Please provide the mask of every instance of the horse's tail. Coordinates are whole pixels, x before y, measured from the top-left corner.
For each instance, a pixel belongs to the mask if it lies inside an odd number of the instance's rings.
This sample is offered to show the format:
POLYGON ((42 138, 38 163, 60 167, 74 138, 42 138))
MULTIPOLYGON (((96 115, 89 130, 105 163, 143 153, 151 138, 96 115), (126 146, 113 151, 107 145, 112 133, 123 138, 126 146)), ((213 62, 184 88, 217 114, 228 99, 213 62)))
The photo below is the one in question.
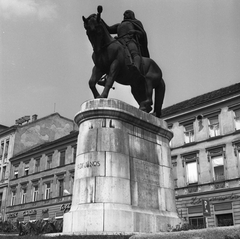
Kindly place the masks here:
POLYGON ((165 93, 166 88, 164 80, 161 77, 161 82, 155 89, 155 97, 154 108, 154 112, 156 115, 156 117, 160 118, 161 114, 162 106, 165 93))

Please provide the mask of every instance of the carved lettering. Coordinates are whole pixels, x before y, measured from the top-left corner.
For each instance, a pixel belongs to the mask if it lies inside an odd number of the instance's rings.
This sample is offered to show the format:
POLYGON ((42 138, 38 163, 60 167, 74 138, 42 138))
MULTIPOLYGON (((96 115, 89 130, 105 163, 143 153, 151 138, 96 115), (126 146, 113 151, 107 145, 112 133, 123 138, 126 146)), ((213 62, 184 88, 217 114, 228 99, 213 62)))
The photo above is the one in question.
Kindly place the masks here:
POLYGON ((47 213, 49 209, 47 207, 46 209, 42 209, 42 214, 47 213))
POLYGON ((9 215, 8 213, 8 218, 13 218, 18 216, 18 213, 10 213, 9 215))
POLYGON ((37 211, 35 210, 27 210, 29 211, 24 211, 23 214, 25 216, 29 215, 33 215, 37 214, 37 211))
POLYGON ((64 213, 67 211, 69 211, 71 207, 71 203, 67 204, 62 204, 60 208, 61 211, 64 211, 64 213))
POLYGON ((77 169, 82 169, 92 167, 99 167, 100 166, 100 162, 98 161, 89 161, 87 162, 78 164, 77 167, 77 169))
MULTIPOLYGON (((228 199, 233 200, 239 199, 240 197, 240 195, 236 194, 230 194, 232 195, 218 196, 208 198, 209 201, 223 201, 228 199)), ((194 197, 190 200, 192 200, 191 203, 192 204, 200 204, 202 202, 202 198, 194 197)))

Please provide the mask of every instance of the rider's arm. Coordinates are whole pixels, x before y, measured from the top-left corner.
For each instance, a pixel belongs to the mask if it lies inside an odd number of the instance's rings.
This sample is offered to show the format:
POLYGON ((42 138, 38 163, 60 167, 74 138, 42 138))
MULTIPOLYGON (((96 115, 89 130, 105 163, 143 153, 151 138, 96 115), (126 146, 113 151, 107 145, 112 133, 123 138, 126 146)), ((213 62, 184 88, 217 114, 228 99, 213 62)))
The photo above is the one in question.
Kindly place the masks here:
POLYGON ((140 36, 144 35, 143 34, 141 31, 137 30, 131 30, 127 33, 132 34, 134 34, 132 35, 136 34, 140 36))
POLYGON ((117 28, 118 30, 119 23, 117 24, 115 24, 111 26, 109 26, 101 19, 103 22, 105 26, 110 34, 117 34, 117 28))

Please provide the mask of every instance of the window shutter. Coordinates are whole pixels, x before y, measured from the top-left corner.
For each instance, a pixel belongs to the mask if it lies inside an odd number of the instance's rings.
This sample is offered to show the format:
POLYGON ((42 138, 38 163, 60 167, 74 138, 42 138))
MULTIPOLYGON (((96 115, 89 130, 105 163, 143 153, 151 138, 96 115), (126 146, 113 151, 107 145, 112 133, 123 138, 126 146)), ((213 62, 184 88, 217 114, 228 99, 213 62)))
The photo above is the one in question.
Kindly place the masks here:
POLYGON ((232 209, 232 203, 230 202, 226 202, 222 203, 214 204, 214 207, 215 211, 230 210, 232 209))

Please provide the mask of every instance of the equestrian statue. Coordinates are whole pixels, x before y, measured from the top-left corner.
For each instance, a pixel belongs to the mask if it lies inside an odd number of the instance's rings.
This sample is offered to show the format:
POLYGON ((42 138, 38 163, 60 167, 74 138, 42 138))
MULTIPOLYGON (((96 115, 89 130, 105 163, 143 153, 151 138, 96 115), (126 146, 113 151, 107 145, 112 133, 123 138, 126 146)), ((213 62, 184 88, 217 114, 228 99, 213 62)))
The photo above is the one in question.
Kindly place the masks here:
POLYGON ((121 84, 130 86, 132 94, 139 105, 139 109, 148 113, 152 112, 153 98, 153 90, 155 90, 154 108, 152 114, 157 117, 161 117, 161 112, 165 91, 165 84, 162 78, 162 72, 158 65, 150 58, 147 46, 147 36, 145 31, 141 22, 135 18, 134 12, 130 10, 124 11, 124 18, 122 22, 109 27, 101 18, 102 6, 97 6, 98 14, 91 14, 88 18, 82 17, 86 31, 86 33, 93 48, 93 53, 92 57, 94 64, 91 77, 89 81, 89 86, 95 98, 107 98, 110 90, 112 88, 115 81, 121 84), (100 95, 96 87, 96 83, 104 87, 103 91, 100 95), (110 34, 117 34, 117 36, 113 38, 110 34))

